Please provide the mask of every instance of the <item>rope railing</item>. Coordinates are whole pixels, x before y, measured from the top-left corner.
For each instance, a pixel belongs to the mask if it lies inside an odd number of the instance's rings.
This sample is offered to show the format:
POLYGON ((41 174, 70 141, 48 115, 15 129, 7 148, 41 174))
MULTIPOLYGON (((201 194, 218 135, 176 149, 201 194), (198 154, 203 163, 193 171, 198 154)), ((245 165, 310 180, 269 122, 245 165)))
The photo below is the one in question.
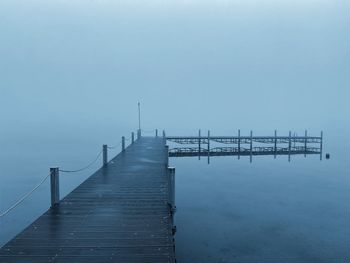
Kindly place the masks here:
POLYGON ((103 154, 103 165, 107 165, 107 149, 114 149, 121 145, 122 145, 122 151, 126 150, 125 149, 125 141, 130 141, 134 142, 134 132, 129 138, 122 137, 122 140, 115 145, 111 146, 103 145, 103 148, 91 162, 84 166, 78 169, 73 170, 54 168, 49 169, 51 172, 40 181, 35 187, 25 194, 20 198, 12 205, 4 211, 0 213, 0 218, 4 217, 17 207, 33 194, 39 187, 43 185, 46 180, 51 176, 51 206, 57 205, 59 201, 59 195, 57 195, 57 191, 59 194, 59 185, 57 185, 57 188, 53 187, 52 188, 53 184, 58 183, 58 172, 67 173, 75 173, 80 172, 86 170, 96 163, 103 154), (55 201, 53 202, 53 196, 55 196, 55 201), (57 197, 58 200, 56 200, 56 196, 57 197))
POLYGON ((114 149, 118 147, 118 145, 119 147, 122 142, 123 141, 120 141, 115 145, 111 146, 107 146, 108 149, 114 149))
POLYGON ((92 165, 96 163, 100 156, 102 155, 103 151, 102 149, 98 154, 96 158, 91 162, 87 165, 81 168, 74 170, 69 170, 59 169, 60 172, 67 173, 74 173, 83 171, 91 167, 92 165))
POLYGON ((18 206, 23 202, 37 190, 47 179, 50 175, 50 173, 42 179, 34 188, 24 195, 19 199, 12 205, 7 209, 4 212, 0 213, 0 218, 4 217, 5 216, 18 206))

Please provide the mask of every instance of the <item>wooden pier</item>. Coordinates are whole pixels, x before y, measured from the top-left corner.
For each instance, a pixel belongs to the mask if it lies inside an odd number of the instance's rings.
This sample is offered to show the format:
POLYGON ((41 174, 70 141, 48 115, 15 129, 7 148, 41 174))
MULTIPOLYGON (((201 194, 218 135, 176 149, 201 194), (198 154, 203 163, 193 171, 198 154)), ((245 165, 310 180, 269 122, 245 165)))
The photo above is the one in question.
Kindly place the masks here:
POLYGON ((168 152, 163 138, 155 137, 141 137, 100 169, 74 190, 56 205, 51 208, 22 232, 0 249, 0 262, 5 263, 19 262, 32 263, 51 262, 62 263, 97 263, 112 262, 135 263, 140 262, 175 263, 175 249, 172 205, 175 200, 169 200, 173 194, 171 187, 175 187, 170 180, 173 169, 168 169, 168 152))

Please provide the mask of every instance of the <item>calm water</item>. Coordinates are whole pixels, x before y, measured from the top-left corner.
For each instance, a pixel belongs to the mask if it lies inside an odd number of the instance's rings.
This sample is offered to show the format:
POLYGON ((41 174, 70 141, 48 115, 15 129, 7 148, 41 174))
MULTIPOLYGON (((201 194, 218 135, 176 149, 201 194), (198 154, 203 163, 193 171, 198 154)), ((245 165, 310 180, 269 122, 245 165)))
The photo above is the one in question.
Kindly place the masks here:
MULTIPOLYGON (((325 133, 325 152, 331 152, 331 159, 320 161, 318 155, 302 156, 294 156, 289 164, 286 156, 278 156, 276 160, 271 157, 255 157, 251 165, 247 157, 240 160, 235 157, 217 157, 211 159, 211 164, 207 165, 205 157, 200 161, 195 158, 185 158, 171 159, 171 165, 176 166, 176 199, 178 210, 176 217, 177 232, 176 237, 176 250, 178 262, 248 262, 350 262, 350 202, 350 179, 348 173, 350 166, 344 155, 350 148, 341 143, 346 134, 333 134, 325 133)), ((100 148, 98 143, 90 142, 61 143, 56 145, 54 152, 46 143, 36 144, 28 141, 15 147, 7 145, 1 153, 1 207, 2 211, 47 174, 48 167, 58 164, 62 167, 73 168, 85 164, 86 160, 93 159, 100 148)), ((35 194, 7 216, 1 220, 0 245, 5 243, 48 208, 49 204, 49 186, 46 182, 35 194)), ((72 175, 62 175, 61 184, 64 196, 99 167, 99 163, 86 172, 72 175)))

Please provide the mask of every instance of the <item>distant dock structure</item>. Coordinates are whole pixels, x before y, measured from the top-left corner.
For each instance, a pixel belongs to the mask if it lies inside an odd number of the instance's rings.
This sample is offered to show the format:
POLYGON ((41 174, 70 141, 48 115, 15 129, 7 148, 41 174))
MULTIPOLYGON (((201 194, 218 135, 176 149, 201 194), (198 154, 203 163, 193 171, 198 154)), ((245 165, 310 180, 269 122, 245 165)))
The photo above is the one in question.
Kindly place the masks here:
POLYGON ((40 263, 44 262, 69 263, 96 263, 111 262, 136 263, 140 262, 175 263, 175 237, 176 229, 174 215, 176 211, 175 200, 175 168, 169 166, 169 157, 207 157, 209 162, 211 156, 250 156, 250 162, 255 155, 288 155, 303 154, 319 154, 322 160, 323 133, 320 137, 292 135, 290 131, 288 136, 266 136, 253 136, 252 132, 247 136, 241 136, 239 131, 238 136, 212 136, 209 131, 206 136, 202 136, 200 130, 198 136, 167 136, 163 130, 163 136, 158 136, 158 129, 151 137, 143 137, 139 128, 136 140, 133 132, 130 138, 130 145, 126 146, 127 139, 123 136, 120 143, 121 151, 116 157, 108 160, 108 149, 116 148, 119 144, 111 147, 104 144, 95 161, 102 157, 102 167, 69 194, 61 200, 59 180, 60 174, 84 171, 90 164, 84 168, 75 170, 66 170, 55 167, 51 168, 49 173, 39 185, 0 215, 1 218, 14 209, 46 180, 50 177, 51 195, 51 207, 35 221, 0 249, 0 263, 40 263), (167 142, 185 145, 187 147, 170 147, 167 142))
POLYGON ((323 131, 320 136, 308 136, 306 130, 304 136, 298 136, 289 132, 289 136, 278 136, 276 130, 273 136, 253 136, 252 130, 248 136, 241 136, 240 129, 237 136, 211 136, 209 130, 207 136, 203 136, 200 129, 197 136, 166 136, 167 141, 180 145, 182 147, 177 147, 175 146, 169 149, 169 157, 208 157, 208 163, 211 156, 236 156, 239 158, 242 156, 249 156, 251 163, 253 156, 264 155, 271 155, 275 157, 278 155, 287 155, 290 162, 292 155, 305 155, 315 154, 319 155, 322 161, 323 131))

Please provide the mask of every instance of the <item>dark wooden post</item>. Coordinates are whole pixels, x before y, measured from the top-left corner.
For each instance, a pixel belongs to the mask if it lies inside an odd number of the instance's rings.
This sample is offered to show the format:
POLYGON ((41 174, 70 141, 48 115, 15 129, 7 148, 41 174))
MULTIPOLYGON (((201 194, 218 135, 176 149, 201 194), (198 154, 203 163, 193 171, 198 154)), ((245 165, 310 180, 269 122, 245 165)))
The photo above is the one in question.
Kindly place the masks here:
POLYGON ((290 163, 291 151, 291 131, 289 131, 289 138, 288 153, 288 160, 290 163))
POLYGON ((200 161, 201 153, 201 131, 199 128, 198 146, 198 158, 200 161))
POLYGON ((277 130, 275 130, 274 133, 275 138, 274 141, 274 157, 276 160, 277 150, 277 130))
POLYGON ((208 148, 207 146, 208 156, 207 154, 208 158, 208 165, 210 162, 210 132, 208 129, 208 146, 207 144, 208 148))
POLYGON ((141 137, 141 129, 138 129, 137 132, 137 139, 140 139, 141 137))
POLYGON ((155 130, 156 137, 158 137, 158 129, 155 130))
POLYGON ((166 153, 165 158, 165 167, 168 168, 169 164, 169 146, 167 145, 165 145, 165 155, 166 153))
POLYGON ((241 143, 240 132, 240 128, 238 131, 238 159, 240 159, 241 147, 241 143))
POLYGON ((108 147, 107 145, 103 145, 103 166, 106 166, 108 162, 108 147))
POLYGON ((134 143, 134 132, 132 132, 131 135, 132 143, 134 143))
POLYGON ((306 157, 307 153, 307 130, 305 130, 305 134, 304 147, 304 157, 306 157))
POLYGON ((320 144, 320 160, 322 160, 322 156, 323 146, 323 131, 321 131, 320 144))
POLYGON ((252 139, 253 135, 253 133, 254 132, 250 131, 250 164, 252 161, 252 150, 253 150, 252 146, 253 142, 253 137, 252 139))
POLYGON ((122 151, 125 151, 125 138, 126 137, 122 136, 122 151))
POLYGON ((53 168, 50 168, 50 177, 51 195, 51 207, 55 207, 55 206, 59 205, 60 198, 59 187, 59 168, 57 167, 53 168))
POLYGON ((172 210, 174 207, 175 209, 175 169, 174 167, 170 167, 168 168, 169 180, 169 202, 171 205, 172 210))

